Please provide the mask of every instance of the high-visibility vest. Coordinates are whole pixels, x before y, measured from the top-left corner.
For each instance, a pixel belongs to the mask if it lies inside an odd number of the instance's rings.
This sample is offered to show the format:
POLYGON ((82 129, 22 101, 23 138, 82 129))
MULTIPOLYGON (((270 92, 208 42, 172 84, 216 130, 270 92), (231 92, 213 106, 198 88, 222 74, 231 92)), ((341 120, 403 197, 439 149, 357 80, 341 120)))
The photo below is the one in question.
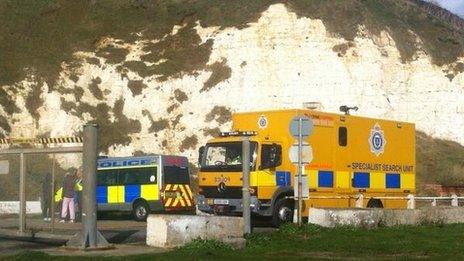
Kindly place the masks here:
MULTIPOLYGON (((54 201, 57 202, 61 201, 63 197, 62 195, 63 191, 63 187, 62 187, 57 191, 56 192, 54 196, 54 201)), ((82 191, 83 189, 83 187, 81 181, 83 180, 79 180, 75 183, 74 188, 74 190, 77 191, 82 191)))
POLYGON ((54 197, 54 201, 57 202, 61 201, 62 200, 62 196, 63 188, 62 186, 55 194, 54 197))
POLYGON ((75 191, 82 191, 83 189, 82 183, 82 179, 80 179, 76 181, 74 188, 75 191))

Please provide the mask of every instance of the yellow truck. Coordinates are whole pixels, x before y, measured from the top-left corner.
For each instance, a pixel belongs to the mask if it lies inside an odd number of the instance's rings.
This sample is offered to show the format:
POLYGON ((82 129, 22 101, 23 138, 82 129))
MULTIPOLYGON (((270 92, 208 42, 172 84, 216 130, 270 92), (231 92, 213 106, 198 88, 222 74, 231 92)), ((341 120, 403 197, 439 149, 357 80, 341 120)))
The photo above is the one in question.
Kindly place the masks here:
POLYGON ((238 113, 232 115, 233 131, 221 133, 219 137, 210 140, 199 151, 199 195, 197 199, 198 208, 202 211, 212 213, 230 215, 240 214, 242 210, 241 200, 242 196, 242 164, 241 160, 243 136, 250 136, 250 178, 251 210, 255 215, 272 217, 272 221, 276 225, 293 220, 294 188, 297 166, 289 160, 289 149, 298 141, 290 134, 289 125, 293 118, 299 115, 303 115, 311 119, 314 127, 311 135, 304 140, 312 147, 313 160, 303 168, 308 181, 305 187, 309 190, 309 197, 304 200, 302 210, 303 216, 307 216, 311 207, 329 207, 344 208, 355 207, 356 198, 362 193, 364 200, 363 207, 394 208, 406 208, 407 200, 399 198, 415 193, 415 127, 412 123, 329 113, 305 109, 280 110, 238 113))

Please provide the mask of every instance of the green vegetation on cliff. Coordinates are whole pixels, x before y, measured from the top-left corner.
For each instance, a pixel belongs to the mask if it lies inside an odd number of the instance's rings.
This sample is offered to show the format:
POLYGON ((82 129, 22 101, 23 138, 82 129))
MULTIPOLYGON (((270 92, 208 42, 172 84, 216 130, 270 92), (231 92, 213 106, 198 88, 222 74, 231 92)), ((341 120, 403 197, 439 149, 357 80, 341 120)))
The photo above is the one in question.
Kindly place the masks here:
MULTIPOLYGON (((412 60, 416 51, 423 49, 430 55, 435 63, 439 65, 452 63, 463 54, 464 34, 446 22, 430 14, 413 2, 404 0, 290 0, 286 1, 272 0, 255 1, 233 0, 229 1, 211 0, 182 1, 166 0, 128 0, 124 1, 110 0, 95 1, 83 0, 70 1, 62 0, 6 0, 0 2, 0 76, 0 105, 11 108, 5 113, 10 114, 16 110, 12 102, 14 98, 5 94, 5 89, 16 94, 21 80, 31 77, 38 82, 36 88, 41 88, 42 82, 47 82, 50 88, 58 89, 57 80, 64 66, 70 71, 81 63, 73 54, 78 51, 90 51, 105 59, 107 63, 121 64, 121 71, 126 67, 136 70, 141 76, 156 75, 162 80, 205 69, 211 51, 212 39, 202 44, 194 28, 197 22, 203 27, 211 26, 244 28, 249 23, 255 21, 271 4, 281 2, 298 15, 315 19, 321 19, 330 32, 349 41, 356 36, 359 26, 363 26, 372 34, 377 35, 383 30, 387 30, 395 41, 404 62, 412 60), (138 40, 162 40, 147 45, 144 50, 150 52, 142 59, 156 64, 148 66, 140 62, 124 63, 128 50, 112 46, 99 47, 101 40, 107 37, 112 37, 128 43, 133 43, 138 40), (175 36, 169 35, 175 25, 183 26, 175 36), (424 46, 418 46, 416 36, 420 38, 424 46)), ((40 104, 36 101, 31 103, 29 110, 34 114, 40 104)), ((0 120, 3 130, 9 128, 0 120)))

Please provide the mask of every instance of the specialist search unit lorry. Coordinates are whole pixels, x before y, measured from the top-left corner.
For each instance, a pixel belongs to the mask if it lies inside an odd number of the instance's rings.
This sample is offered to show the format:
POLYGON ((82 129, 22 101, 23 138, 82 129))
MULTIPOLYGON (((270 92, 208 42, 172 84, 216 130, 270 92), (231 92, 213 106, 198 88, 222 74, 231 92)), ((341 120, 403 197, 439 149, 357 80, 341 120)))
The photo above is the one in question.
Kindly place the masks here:
POLYGON ((271 216, 274 224, 279 225, 284 222, 289 222, 293 219, 294 201, 294 187, 298 167, 290 161, 289 150, 296 140, 290 133, 289 126, 293 118, 299 115, 303 115, 311 119, 314 127, 311 135, 304 139, 312 148, 313 160, 303 168, 307 177, 308 198, 304 200, 302 210, 303 216, 307 216, 311 207, 325 207, 344 208, 355 207, 357 195, 362 194, 365 198, 363 207, 396 208, 407 208, 406 199, 388 199, 384 197, 404 197, 415 192, 415 127, 412 123, 329 113, 305 109, 281 110, 238 113, 232 115, 233 131, 221 133, 220 136, 209 141, 199 150, 199 195, 197 201, 199 210, 211 213, 230 215, 240 214, 242 210, 242 164, 241 160, 243 136, 250 136, 250 179, 251 209, 253 214, 263 216, 271 216))

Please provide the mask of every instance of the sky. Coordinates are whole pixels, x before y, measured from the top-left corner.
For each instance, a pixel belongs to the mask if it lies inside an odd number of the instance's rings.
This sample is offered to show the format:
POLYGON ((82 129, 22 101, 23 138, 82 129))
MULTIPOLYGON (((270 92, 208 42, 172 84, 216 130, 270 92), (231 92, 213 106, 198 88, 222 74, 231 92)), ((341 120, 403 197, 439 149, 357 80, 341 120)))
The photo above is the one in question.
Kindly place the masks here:
POLYGON ((437 2, 444 8, 464 18, 464 0, 434 0, 437 2))

